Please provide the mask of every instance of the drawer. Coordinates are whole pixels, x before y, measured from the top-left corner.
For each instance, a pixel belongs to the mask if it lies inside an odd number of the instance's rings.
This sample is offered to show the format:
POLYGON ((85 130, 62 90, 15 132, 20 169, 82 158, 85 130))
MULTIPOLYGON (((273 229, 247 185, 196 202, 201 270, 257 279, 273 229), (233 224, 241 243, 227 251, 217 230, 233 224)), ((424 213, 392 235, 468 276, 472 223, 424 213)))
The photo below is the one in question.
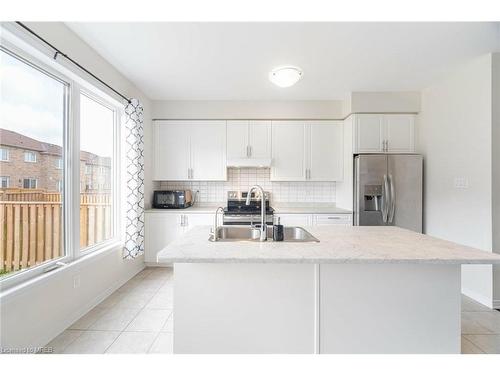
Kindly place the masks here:
POLYGON ((314 215, 314 225, 352 225, 352 215, 350 214, 316 214, 318 215, 314 215))

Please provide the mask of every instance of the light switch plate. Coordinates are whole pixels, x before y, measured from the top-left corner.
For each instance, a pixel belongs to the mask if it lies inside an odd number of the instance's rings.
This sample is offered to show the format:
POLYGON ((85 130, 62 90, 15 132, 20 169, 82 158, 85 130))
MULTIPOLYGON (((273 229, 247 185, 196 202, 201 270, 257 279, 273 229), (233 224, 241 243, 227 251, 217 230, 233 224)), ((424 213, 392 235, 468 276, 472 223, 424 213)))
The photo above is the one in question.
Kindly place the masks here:
POLYGON ((454 180, 454 188, 457 189, 467 189, 469 186, 468 179, 465 177, 455 177, 454 180))

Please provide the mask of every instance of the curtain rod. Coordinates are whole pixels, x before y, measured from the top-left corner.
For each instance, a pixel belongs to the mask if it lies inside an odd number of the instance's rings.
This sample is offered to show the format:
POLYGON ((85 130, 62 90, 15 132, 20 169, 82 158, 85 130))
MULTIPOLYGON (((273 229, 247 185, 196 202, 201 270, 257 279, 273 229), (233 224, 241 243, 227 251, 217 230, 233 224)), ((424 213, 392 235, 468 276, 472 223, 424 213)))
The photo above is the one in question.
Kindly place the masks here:
POLYGON ((53 59, 56 60, 58 55, 61 55, 86 73, 91 76, 105 86, 121 97, 129 103, 131 103, 131 100, 108 84, 91 72, 74 60, 36 33, 31 29, 22 23, 16 20, 16 23, 37 38, 54 50, 55 52, 53 59))

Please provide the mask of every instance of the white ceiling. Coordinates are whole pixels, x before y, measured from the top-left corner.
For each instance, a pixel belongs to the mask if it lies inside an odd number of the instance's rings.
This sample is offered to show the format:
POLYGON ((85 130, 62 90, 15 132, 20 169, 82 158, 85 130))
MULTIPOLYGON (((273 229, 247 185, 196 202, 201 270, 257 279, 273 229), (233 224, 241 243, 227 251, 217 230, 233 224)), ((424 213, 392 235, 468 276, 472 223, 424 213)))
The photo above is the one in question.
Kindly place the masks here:
POLYGON ((476 56, 499 49, 499 23, 67 23, 69 27, 142 90, 146 95, 155 100, 322 100, 343 99, 350 91, 412 91, 425 87, 451 67, 476 56), (304 72, 303 80, 291 88, 278 88, 269 82, 268 73, 273 67, 292 64, 301 67, 304 72))

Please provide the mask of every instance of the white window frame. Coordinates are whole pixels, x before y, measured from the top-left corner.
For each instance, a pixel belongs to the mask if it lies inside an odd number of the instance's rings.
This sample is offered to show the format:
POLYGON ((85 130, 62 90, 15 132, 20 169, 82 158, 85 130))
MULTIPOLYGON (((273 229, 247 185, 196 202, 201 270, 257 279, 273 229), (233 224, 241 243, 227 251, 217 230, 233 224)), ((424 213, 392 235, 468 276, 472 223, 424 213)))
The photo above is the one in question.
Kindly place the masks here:
MULTIPOLYGON (((111 194, 112 208, 112 232, 113 234, 111 238, 83 249, 80 249, 79 222, 80 218, 78 213, 78 226, 77 246, 75 252, 79 253, 78 257, 84 256, 88 254, 96 251, 103 247, 107 247, 114 243, 119 243, 123 238, 121 231, 121 208, 118 202, 120 202, 120 184, 121 136, 120 127, 121 117, 123 110, 114 105, 103 97, 92 92, 87 89, 75 84, 74 89, 78 91, 78 96, 74 96, 78 102, 78 114, 80 114, 80 110, 79 106, 81 94, 114 112, 113 125, 113 139, 112 182, 111 194)), ((80 122, 76 121, 74 128, 78 135, 78 145, 79 143, 79 136, 81 131, 80 126, 80 122)), ((80 213, 80 199, 74 201, 76 207, 74 208, 75 212, 80 213)), ((93 181, 91 180, 92 187, 94 187, 93 181)), ((80 170, 77 175, 80 176, 80 170)), ((81 193, 78 190, 78 196, 81 193)))
POLYGON ((0 176, 0 188, 8 188, 10 187, 10 176, 0 176), (3 185, 3 181, 6 181, 6 186, 4 187, 3 185))
POLYGON ((62 156, 61 158, 57 158, 56 161, 56 169, 61 170, 64 168, 64 162, 62 156))
POLYGON ((2 161, 6 162, 10 161, 10 150, 6 148, 2 147, 0 149, 0 161, 2 161), (6 157, 4 160, 3 156, 6 155, 6 157))
MULTIPOLYGON (((0 290, 4 290, 28 283, 35 282, 41 278, 50 277, 49 273, 65 265, 71 264, 95 253, 107 252, 123 246, 124 240, 124 231, 122 227, 122 208, 120 204, 120 190, 121 172, 120 165, 122 160, 120 143, 121 137, 119 125, 124 114, 124 107, 117 104, 113 105, 116 110, 115 121, 116 136, 114 140, 115 144, 114 167, 114 189, 113 206, 114 225, 113 229, 114 238, 80 251, 79 238, 80 181, 79 118, 79 94, 85 89, 89 93, 105 100, 106 94, 91 83, 81 80, 72 73, 68 76, 66 68, 44 57, 38 57, 38 52, 31 52, 32 46, 21 43, 22 49, 8 40, 1 39, 0 51, 7 53, 34 68, 63 83, 66 88, 64 96, 63 155, 63 169, 62 234, 62 242, 65 255, 56 259, 50 260, 36 266, 15 272, 0 279, 0 290), (31 51, 26 53, 25 48, 31 51)), ((119 103, 118 101, 110 97, 109 103, 119 103)))
POLYGON ((24 162, 31 163, 36 163, 37 161, 37 156, 36 152, 32 151, 24 151, 24 162), (33 156, 33 158, 29 157, 28 156, 28 155, 33 156))

